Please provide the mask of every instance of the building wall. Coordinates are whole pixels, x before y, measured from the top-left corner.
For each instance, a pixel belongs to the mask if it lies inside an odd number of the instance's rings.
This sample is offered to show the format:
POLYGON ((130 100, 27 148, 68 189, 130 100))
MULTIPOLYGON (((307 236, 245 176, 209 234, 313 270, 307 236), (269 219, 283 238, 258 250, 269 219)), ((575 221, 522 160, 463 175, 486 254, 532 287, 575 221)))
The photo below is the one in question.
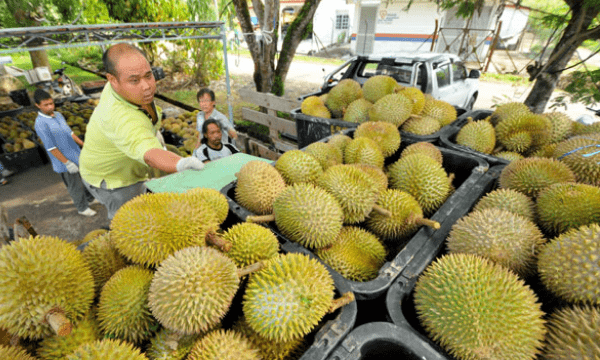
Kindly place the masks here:
POLYGON ((318 36, 318 41, 322 42, 324 46, 340 42, 346 42, 350 37, 354 20, 354 4, 346 4, 346 0, 326 0, 320 2, 315 14, 313 21, 313 32, 318 36), (345 24, 349 25, 346 29, 342 28, 345 24))

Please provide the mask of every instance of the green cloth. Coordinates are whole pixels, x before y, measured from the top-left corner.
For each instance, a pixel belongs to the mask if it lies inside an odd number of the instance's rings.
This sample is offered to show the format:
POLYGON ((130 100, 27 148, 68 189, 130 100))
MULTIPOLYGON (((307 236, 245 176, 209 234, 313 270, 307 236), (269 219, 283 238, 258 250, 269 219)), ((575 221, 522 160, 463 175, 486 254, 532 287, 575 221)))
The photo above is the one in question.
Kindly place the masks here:
POLYGON ((194 188, 211 188, 219 191, 224 187, 236 179, 235 174, 241 169, 243 165, 250 161, 257 160, 271 163, 272 160, 265 159, 242 153, 238 153, 233 155, 206 163, 202 171, 192 170, 187 170, 183 172, 167 175, 163 177, 147 181, 145 185, 151 191, 155 193, 166 192, 172 192, 181 193, 194 188))
POLYGON ((147 179, 148 166, 144 161, 144 155, 148 150, 156 148, 163 149, 155 134, 161 126, 161 108, 156 108, 158 120, 154 126, 151 119, 135 105, 128 102, 114 91, 108 82, 101 95, 100 100, 91 117, 86 130, 84 145, 80 155, 80 174, 85 181, 96 187, 100 187, 101 181, 105 181, 108 189, 120 188, 134 184, 147 179))

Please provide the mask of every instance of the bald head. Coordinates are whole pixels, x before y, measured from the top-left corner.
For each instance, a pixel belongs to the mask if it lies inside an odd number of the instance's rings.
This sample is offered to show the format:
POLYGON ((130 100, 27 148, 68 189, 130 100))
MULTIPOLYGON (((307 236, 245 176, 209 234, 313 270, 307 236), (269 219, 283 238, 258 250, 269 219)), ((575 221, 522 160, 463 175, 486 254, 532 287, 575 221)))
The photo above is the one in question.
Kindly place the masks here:
POLYGON ((118 72, 119 64, 120 60, 129 56, 134 55, 140 55, 146 58, 144 52, 137 47, 126 43, 121 43, 112 46, 105 51, 102 59, 104 66, 106 72, 118 77, 118 72))

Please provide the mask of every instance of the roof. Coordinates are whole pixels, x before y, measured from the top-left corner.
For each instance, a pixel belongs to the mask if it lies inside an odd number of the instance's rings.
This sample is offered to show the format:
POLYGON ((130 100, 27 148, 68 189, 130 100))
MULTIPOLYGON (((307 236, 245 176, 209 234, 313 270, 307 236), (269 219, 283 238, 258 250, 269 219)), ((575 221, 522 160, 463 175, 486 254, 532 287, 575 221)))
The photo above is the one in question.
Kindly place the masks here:
POLYGON ((419 53, 415 52, 391 52, 393 53, 374 54, 366 56, 370 60, 380 60, 384 58, 394 58, 398 60, 407 62, 418 61, 423 62, 436 60, 437 59, 442 60, 446 59, 451 58, 455 60, 461 60, 457 55, 448 53, 443 53, 423 52, 419 53))

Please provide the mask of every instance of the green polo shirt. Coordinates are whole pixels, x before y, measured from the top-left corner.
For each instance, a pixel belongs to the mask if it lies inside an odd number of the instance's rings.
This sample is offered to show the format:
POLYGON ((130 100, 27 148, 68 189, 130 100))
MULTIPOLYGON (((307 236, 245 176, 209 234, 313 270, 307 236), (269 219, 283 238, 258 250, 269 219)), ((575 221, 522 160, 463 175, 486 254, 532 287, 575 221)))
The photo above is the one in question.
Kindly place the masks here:
POLYGON ((147 115, 136 105, 130 103, 114 91, 108 82, 101 95, 100 100, 91 117, 85 135, 84 147, 81 152, 79 162, 81 175, 84 180, 95 187, 101 187, 101 181, 105 181, 108 189, 118 188, 128 186, 147 179, 148 166, 144 161, 144 155, 148 150, 162 147, 155 135, 161 125, 161 109, 156 107, 158 122, 153 126, 151 118, 147 115))

